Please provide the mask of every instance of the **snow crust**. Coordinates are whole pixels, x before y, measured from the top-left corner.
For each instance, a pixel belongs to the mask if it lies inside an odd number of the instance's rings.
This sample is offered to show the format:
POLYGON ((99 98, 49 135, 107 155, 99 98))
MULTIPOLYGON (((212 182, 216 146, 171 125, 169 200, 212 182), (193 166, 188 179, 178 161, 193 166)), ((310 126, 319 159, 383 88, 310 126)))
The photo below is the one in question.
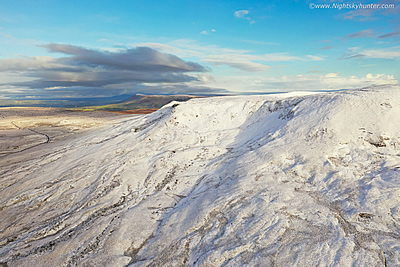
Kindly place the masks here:
POLYGON ((77 138, 32 151, 23 161, 17 154, 8 157, 8 164, 2 164, 0 183, 0 261, 13 266, 400 266, 400 86, 378 86, 363 89, 329 93, 200 98, 181 103, 174 101, 153 114, 137 116, 120 124, 85 134, 77 138))

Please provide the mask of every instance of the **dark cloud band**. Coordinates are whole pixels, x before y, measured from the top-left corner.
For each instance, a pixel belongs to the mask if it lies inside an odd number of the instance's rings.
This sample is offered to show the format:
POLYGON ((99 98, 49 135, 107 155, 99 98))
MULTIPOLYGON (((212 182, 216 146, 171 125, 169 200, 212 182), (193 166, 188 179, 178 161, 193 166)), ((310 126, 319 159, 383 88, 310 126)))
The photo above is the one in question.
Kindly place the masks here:
MULTIPOLYGON (((116 87, 120 84, 127 84, 134 86, 144 83, 147 84, 155 84, 159 83, 170 84, 177 84, 198 81, 195 75, 188 73, 204 72, 208 71, 202 65, 193 62, 185 61, 174 55, 160 52, 154 49, 147 47, 139 47, 131 49, 122 49, 114 52, 89 49, 77 46, 65 44, 48 44, 42 46, 52 53, 60 53, 65 56, 59 57, 39 57, 6 59, 0 60, 0 71, 18 73, 26 77, 29 77, 35 80, 30 81, 9 83, 8 85, 46 91, 50 88, 62 88, 64 90, 80 88, 92 91, 96 88, 103 89, 116 87)), ((116 89, 113 93, 118 93, 116 89)))

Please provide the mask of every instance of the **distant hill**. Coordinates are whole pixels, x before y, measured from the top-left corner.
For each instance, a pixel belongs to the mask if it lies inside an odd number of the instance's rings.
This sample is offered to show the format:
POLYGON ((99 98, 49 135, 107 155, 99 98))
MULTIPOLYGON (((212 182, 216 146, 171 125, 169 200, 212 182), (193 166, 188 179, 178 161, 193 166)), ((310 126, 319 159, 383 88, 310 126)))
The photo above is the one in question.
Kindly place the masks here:
POLYGON ((136 95, 129 98, 118 103, 99 106, 92 106, 76 108, 72 108, 71 110, 82 111, 98 111, 96 110, 107 111, 119 112, 130 113, 149 113, 156 110, 169 103, 173 101, 186 101, 195 98, 200 98, 205 96, 174 95, 136 95))
POLYGON ((106 105, 115 103, 119 103, 124 100, 130 97, 130 95, 117 95, 119 96, 105 97, 69 98, 63 98, 41 99, 0 99, 0 107, 47 107, 70 108, 90 106, 106 105))
POLYGON ((133 96, 126 95, 100 98, 80 98, 58 99, 17 100, 13 99, 0 99, 0 107, 46 107, 65 108, 74 111, 107 111, 125 113, 137 113, 141 114, 146 113, 150 113, 173 101, 186 101, 193 98, 208 97, 206 96, 174 95, 146 95, 138 94, 133 96))

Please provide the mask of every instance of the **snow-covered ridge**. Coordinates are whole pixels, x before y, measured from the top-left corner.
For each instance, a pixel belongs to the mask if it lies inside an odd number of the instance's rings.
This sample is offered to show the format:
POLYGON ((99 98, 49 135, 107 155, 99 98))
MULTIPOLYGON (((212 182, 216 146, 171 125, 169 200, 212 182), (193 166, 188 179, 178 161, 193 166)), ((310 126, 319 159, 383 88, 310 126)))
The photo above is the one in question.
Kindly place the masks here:
POLYGON ((158 111, 61 144, 52 144, 23 162, 11 159, 0 173, 0 262, 21 266, 76 266, 91 265, 114 266, 328 266, 395 266, 400 265, 400 113, 400 86, 380 86, 356 90, 316 94, 221 97, 193 99, 183 103, 173 102, 158 111))

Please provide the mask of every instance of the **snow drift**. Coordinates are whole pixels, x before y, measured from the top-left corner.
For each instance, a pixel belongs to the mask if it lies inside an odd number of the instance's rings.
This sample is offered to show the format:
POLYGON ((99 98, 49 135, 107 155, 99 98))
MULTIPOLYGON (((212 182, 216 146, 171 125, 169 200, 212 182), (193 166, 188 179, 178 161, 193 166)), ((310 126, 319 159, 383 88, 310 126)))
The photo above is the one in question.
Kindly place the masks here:
POLYGON ((152 114, 134 117, 126 122, 62 143, 51 143, 29 154, 29 158, 21 162, 17 154, 3 159, 0 183, 0 261, 11 266, 296 266, 400 266, 400 86, 381 86, 340 92, 204 98, 191 100, 185 103, 173 102, 152 114))

